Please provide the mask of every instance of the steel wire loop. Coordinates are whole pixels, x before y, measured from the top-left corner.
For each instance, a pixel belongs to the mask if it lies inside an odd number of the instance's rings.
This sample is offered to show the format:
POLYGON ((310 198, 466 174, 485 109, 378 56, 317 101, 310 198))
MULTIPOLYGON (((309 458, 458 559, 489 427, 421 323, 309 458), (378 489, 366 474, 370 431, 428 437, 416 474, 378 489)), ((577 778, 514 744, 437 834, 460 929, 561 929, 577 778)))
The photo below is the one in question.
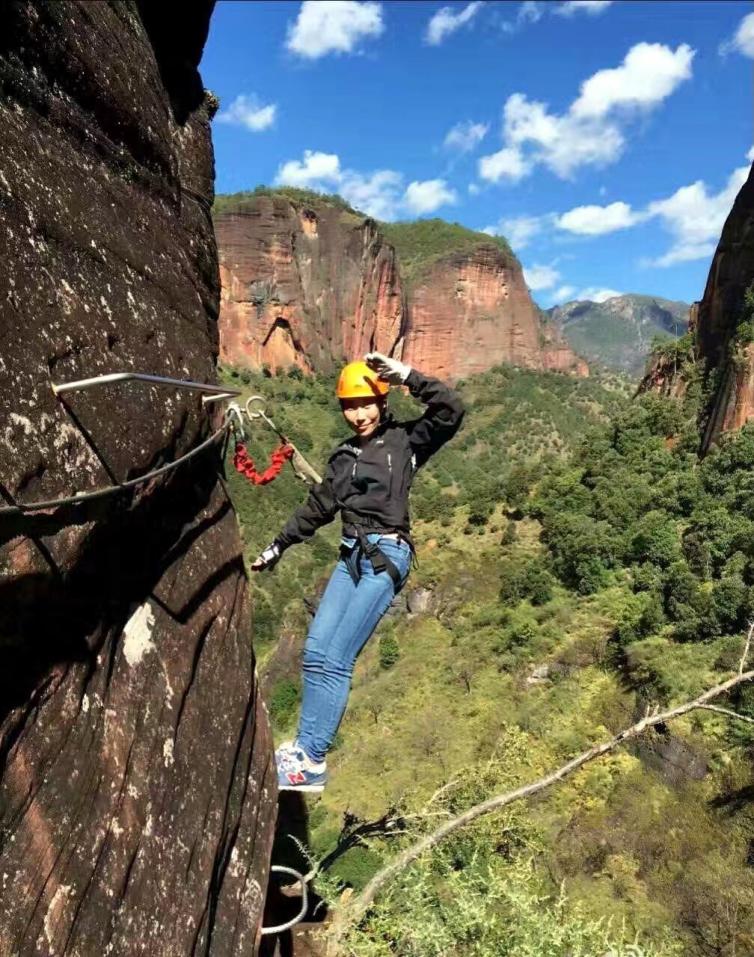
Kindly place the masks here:
POLYGON ((292 868, 280 865, 275 865, 271 867, 271 873, 284 873, 296 878, 302 889, 302 904, 299 913, 293 918, 285 923, 269 927, 262 927, 260 932, 262 936, 280 933, 290 929, 303 920, 308 910, 308 889, 304 876, 292 868))

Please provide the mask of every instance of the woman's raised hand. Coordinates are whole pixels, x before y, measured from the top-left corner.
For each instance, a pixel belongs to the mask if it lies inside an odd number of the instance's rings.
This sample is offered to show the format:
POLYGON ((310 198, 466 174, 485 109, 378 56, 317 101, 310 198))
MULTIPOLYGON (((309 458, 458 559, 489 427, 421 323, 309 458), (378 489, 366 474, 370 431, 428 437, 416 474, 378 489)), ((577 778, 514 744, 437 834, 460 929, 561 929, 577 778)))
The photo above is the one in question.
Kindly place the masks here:
POLYGON ((251 571, 259 571, 271 569, 276 564, 280 557, 281 551, 278 545, 274 542, 263 550, 251 566, 251 571))
POLYGON ((411 367, 393 358, 384 355, 378 352, 370 352, 365 355, 364 359, 369 368, 376 372, 381 380, 397 385, 403 384, 411 371, 411 367))

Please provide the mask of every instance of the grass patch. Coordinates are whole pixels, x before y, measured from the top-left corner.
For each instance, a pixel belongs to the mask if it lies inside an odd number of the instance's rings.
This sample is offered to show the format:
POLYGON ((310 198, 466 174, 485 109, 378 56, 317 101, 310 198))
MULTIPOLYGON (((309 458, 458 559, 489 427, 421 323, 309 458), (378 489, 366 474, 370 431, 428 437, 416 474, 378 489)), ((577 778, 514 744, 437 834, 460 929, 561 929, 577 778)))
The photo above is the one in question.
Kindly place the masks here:
POLYGON ((418 282, 431 268, 434 263, 454 253, 468 253, 482 246, 492 246, 503 253, 511 265, 518 263, 506 239, 471 230, 457 223, 450 223, 440 219, 424 219, 411 222, 381 223, 380 227, 387 240, 395 247, 398 254, 403 278, 409 285, 418 282))

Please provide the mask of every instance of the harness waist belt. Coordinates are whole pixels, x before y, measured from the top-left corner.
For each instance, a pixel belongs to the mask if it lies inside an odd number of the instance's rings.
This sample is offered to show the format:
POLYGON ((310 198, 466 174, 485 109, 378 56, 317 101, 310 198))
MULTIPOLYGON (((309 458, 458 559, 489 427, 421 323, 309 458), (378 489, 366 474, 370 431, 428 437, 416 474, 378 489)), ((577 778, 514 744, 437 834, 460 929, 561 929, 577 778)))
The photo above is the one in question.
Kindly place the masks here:
MULTIPOLYGON (((359 543, 358 548, 370 562, 374 574, 385 572, 391 577, 396 593, 401 586, 402 582, 401 575, 394 563, 379 547, 376 543, 369 542, 365 533, 361 528, 357 526, 356 530, 359 543)), ((354 584, 358 584, 360 578, 358 560, 355 564, 347 560, 346 563, 354 584)), ((351 550, 342 544, 341 553, 344 558, 349 558, 351 550)))

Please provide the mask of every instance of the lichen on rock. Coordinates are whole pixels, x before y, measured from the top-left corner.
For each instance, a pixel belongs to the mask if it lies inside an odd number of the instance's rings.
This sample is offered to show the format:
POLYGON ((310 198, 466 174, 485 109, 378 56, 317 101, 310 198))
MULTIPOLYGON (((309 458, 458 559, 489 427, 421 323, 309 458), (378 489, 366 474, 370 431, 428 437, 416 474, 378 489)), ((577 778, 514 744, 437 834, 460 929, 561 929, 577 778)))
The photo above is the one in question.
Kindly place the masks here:
MULTIPOLYGON (((0 953, 45 957, 232 955, 256 951, 277 805, 269 728, 258 692, 250 632, 250 603, 237 524, 218 472, 217 452, 209 452, 130 493, 24 516, 0 513, 0 953)), ((212 224, 213 162, 209 123, 211 107, 197 70, 213 4, 200 1, 181 11, 148 2, 14 2, 4 7, 0 65, 2 148, 0 155, 0 224, 4 253, 0 266, 0 486, 4 503, 53 499, 135 477, 192 449, 213 427, 196 394, 132 382, 55 399, 50 383, 127 370, 212 382, 217 351, 218 269, 212 224)))

